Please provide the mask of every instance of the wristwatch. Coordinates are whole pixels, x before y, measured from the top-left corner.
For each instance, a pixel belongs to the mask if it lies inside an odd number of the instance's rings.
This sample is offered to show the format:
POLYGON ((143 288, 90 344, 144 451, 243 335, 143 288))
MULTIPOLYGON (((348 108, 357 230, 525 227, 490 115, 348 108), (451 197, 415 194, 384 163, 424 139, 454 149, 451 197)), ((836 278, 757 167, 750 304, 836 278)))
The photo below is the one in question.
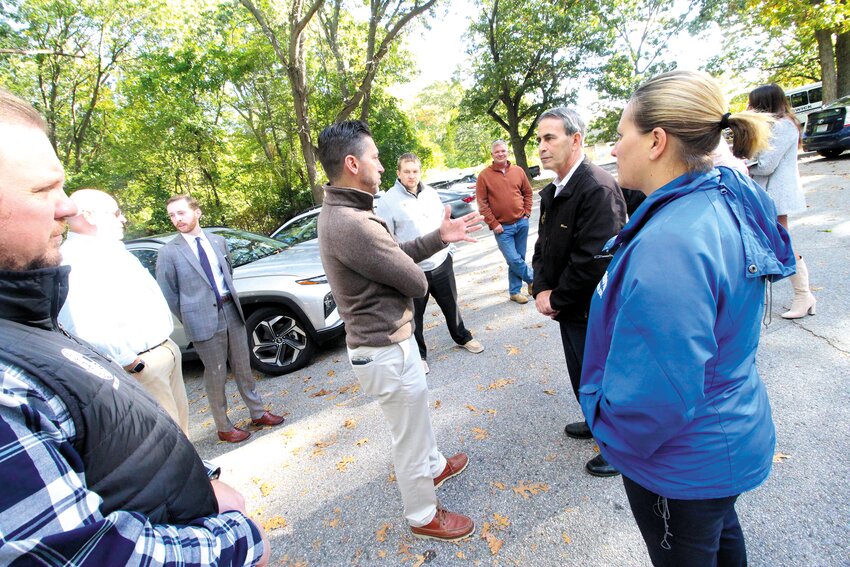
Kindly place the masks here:
POLYGON ((144 361, 140 359, 138 363, 128 370, 128 372, 132 374, 141 372, 145 369, 146 365, 144 361))

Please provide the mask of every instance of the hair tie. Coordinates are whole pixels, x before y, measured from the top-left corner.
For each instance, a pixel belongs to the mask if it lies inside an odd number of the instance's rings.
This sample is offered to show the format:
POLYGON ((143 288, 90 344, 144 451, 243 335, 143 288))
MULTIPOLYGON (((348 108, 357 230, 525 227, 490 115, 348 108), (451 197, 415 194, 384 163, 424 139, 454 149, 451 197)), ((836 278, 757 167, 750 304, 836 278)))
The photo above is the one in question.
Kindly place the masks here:
POLYGON ((731 115, 731 113, 727 111, 722 117, 719 124, 721 130, 725 129, 729 127, 729 119, 731 115))

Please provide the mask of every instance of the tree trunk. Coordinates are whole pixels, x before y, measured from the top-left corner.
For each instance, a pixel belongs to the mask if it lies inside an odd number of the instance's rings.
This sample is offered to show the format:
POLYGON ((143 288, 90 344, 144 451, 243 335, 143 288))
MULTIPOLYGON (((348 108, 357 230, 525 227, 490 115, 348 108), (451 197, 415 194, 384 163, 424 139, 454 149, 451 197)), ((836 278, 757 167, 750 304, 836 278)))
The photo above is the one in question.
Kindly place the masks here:
POLYGON ((835 46, 835 54, 837 74, 837 97, 841 97, 850 95, 850 31, 848 31, 837 35, 835 46))
POLYGON ((833 101, 837 98, 837 84, 835 54, 832 41, 832 34, 830 30, 815 30, 815 36, 818 47, 818 55, 822 73, 823 104, 825 105, 833 101))

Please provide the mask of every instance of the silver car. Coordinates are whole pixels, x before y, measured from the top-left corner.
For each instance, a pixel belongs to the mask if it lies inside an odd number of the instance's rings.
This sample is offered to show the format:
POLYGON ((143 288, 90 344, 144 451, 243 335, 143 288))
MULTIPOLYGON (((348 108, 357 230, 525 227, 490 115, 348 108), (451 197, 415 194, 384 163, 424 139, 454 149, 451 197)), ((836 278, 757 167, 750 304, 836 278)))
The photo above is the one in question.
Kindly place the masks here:
MULTIPOLYGON (((292 372, 308 364, 318 345, 344 334, 344 326, 323 270, 317 247, 310 244, 289 247, 267 237, 236 229, 214 227, 204 229, 220 235, 227 241, 234 267, 233 279, 245 317, 252 366, 263 373, 277 375, 292 372)), ((153 275, 159 249, 179 233, 170 233, 130 241, 124 244, 153 275)), ((175 330, 172 337, 187 355, 192 356, 194 352, 191 344, 186 339, 182 326, 175 318, 175 330)))

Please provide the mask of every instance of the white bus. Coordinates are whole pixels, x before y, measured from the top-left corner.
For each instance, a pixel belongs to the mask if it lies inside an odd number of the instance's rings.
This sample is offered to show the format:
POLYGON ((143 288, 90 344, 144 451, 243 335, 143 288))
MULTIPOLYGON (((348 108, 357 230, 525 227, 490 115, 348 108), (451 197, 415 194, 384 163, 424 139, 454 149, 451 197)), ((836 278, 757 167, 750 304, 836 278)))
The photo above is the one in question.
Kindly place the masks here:
POLYGON ((803 126, 805 126, 808 114, 822 107, 822 83, 818 82, 812 84, 787 90, 785 92, 796 116, 803 126))

